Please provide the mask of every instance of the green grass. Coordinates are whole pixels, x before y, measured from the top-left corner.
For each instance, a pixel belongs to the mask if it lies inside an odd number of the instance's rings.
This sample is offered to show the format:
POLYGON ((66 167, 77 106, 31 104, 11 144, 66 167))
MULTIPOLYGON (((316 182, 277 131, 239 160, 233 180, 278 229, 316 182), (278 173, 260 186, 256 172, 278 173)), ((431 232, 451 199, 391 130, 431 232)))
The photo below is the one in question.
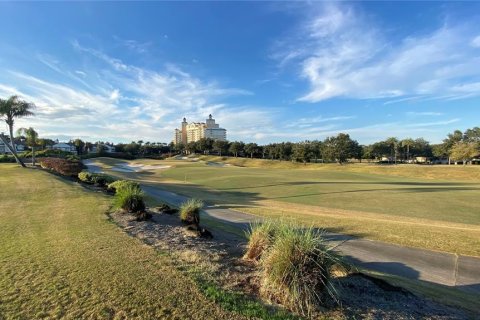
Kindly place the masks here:
MULTIPOLYGON (((329 164, 311 164, 306 166, 286 162, 244 159, 205 157, 210 161, 221 161, 244 166, 217 167, 209 166, 204 162, 138 160, 136 163, 171 165, 171 169, 150 171, 142 173, 114 173, 158 185, 159 187, 214 203, 232 207, 245 212, 266 216, 290 216, 332 230, 409 246, 480 256, 480 203, 478 199, 480 192, 480 166, 423 166, 411 165, 385 166, 362 164, 343 165, 329 164)), ((116 164, 115 159, 97 159, 98 164, 110 166, 116 164)))
POLYGON ((110 198, 91 191, 40 170, 22 169, 15 165, 1 164, 0 169, 0 319, 64 318, 87 318, 104 319, 139 318, 143 319, 162 318, 234 319, 241 317, 224 309, 212 299, 207 298, 191 277, 177 270, 176 264, 169 256, 158 254, 154 249, 127 235, 107 219, 105 213, 111 202, 110 198))

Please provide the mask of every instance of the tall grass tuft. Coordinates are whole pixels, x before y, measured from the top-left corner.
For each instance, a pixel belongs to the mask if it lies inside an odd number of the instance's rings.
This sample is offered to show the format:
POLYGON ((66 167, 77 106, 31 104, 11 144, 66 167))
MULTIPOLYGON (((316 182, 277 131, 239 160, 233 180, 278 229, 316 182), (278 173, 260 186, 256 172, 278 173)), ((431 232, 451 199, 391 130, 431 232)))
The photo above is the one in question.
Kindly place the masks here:
POLYGON ((200 210, 204 205, 204 204, 201 200, 197 199, 189 199, 180 206, 180 217, 182 221, 183 222, 187 224, 192 224, 198 226, 200 221, 200 210))
POLYGON ((313 228, 298 228, 291 224, 281 227, 269 249, 265 252, 260 260, 262 271, 261 295, 268 299, 282 304, 293 311, 305 316, 311 316, 322 304, 329 295, 336 300, 336 292, 330 281, 332 274, 332 267, 341 262, 339 257, 325 244, 321 231, 313 228))
POLYGON ((135 213, 144 212, 145 210, 144 194, 141 189, 133 185, 128 185, 123 188, 117 189, 115 196, 115 205, 119 208, 121 208, 131 213, 135 213))
POLYGON ((263 222, 255 222, 250 225, 250 229, 247 233, 248 243, 246 252, 243 259, 258 261, 267 250, 271 247, 274 242, 275 238, 279 232, 279 223, 275 222, 271 220, 267 220, 263 222))
POLYGON ((134 188, 141 189, 139 183, 133 181, 127 180, 118 180, 108 184, 108 190, 111 190, 117 192, 121 190, 129 187, 134 188))

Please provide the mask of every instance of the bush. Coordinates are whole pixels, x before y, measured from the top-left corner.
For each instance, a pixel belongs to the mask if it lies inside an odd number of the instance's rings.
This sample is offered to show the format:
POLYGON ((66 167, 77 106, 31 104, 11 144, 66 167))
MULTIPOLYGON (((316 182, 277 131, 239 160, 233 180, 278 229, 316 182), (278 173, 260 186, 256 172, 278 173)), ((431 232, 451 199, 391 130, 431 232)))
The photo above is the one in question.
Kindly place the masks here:
POLYGON ((332 272, 332 267, 340 262, 340 258, 326 245, 322 236, 322 232, 312 228, 298 228, 291 225, 281 228, 272 245, 265 253, 261 260, 262 274, 262 281, 260 291, 264 297, 282 304, 293 311, 305 316, 311 316, 314 311, 318 310, 325 298, 329 296, 336 299, 336 292, 330 281, 332 272))
POLYGON ((132 185, 128 185, 127 187, 121 188, 116 191, 115 198, 115 203, 118 208, 121 208, 131 213, 140 213, 145 211, 144 195, 143 191, 139 188, 135 187, 132 185))
POLYGON ((248 242, 246 254, 244 256, 245 259, 258 261, 262 257, 263 253, 267 251, 271 246, 274 242, 275 238, 279 231, 279 224, 275 223, 271 220, 266 220, 264 223, 260 222, 254 223, 250 226, 250 230, 247 234, 248 242))
POLYGON ((180 215, 181 221, 187 224, 192 224, 198 226, 200 221, 200 210, 203 206, 204 204, 201 200, 195 199, 189 199, 180 206, 180 215))
POLYGON ((110 184, 116 182, 115 178, 104 174, 92 173, 85 171, 81 171, 78 175, 79 180, 86 183, 93 184, 94 184, 101 187, 105 187, 110 184))
MULTIPOLYGON (((35 151, 35 156, 39 158, 44 157, 62 158, 75 157, 72 153, 60 150, 46 149, 47 150, 43 150, 35 151)), ((25 158, 31 158, 32 156, 32 151, 28 151, 21 155, 25 158)), ((78 157, 77 157, 73 159, 68 159, 71 160, 78 160, 78 157)))
POLYGON ((15 158, 12 156, 4 155, 0 155, 0 163, 12 163, 16 162, 15 158))
POLYGON ((112 177, 104 174, 92 174, 91 177, 91 181, 96 185, 102 187, 106 187, 107 185, 116 181, 115 178, 112 177))
POLYGON ((48 170, 53 171, 65 176, 74 177, 78 177, 78 174, 82 171, 84 167, 82 163, 78 161, 75 161, 58 158, 45 158, 40 161, 41 167, 48 170))
POLYGON ((114 192, 118 192, 119 190, 124 189, 128 187, 136 188, 140 190, 140 186, 137 182, 126 180, 118 180, 108 184, 108 189, 114 191, 114 192))
POLYGON ((86 171, 83 171, 78 174, 78 176, 79 180, 86 183, 92 183, 92 175, 91 173, 86 171))
POLYGON ((75 155, 67 155, 65 158, 69 160, 80 160, 80 157, 79 157, 75 155))

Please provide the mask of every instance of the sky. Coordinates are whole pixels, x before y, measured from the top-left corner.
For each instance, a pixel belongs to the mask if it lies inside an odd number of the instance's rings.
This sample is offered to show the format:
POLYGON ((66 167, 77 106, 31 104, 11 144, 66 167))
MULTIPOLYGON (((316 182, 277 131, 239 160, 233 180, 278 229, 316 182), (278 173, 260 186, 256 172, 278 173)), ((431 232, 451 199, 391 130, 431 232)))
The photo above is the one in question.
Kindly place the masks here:
MULTIPOLYGON (((423 137, 433 143, 441 142, 449 132, 480 126, 480 2, 360 2, 273 2, 0 2, 0 99, 15 95, 36 105, 35 116, 17 121, 17 127, 34 127, 42 137, 64 140, 79 138, 92 141, 128 142, 133 141, 170 142, 183 117, 196 122, 204 121, 210 113, 227 132, 228 140, 263 143, 321 139, 344 132, 364 145, 390 137, 423 137)), ((0 131, 7 131, 2 123, 0 131)))

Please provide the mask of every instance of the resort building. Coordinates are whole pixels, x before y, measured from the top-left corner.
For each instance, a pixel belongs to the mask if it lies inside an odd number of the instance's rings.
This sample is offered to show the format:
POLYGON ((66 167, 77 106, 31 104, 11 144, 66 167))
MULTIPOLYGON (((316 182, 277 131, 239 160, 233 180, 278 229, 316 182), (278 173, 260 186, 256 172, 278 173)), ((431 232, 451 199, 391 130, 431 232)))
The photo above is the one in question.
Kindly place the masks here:
POLYGON ((186 144, 190 142, 194 142, 198 141, 203 138, 207 138, 215 140, 226 141, 226 129, 220 128, 219 124, 215 124, 215 119, 213 119, 211 113, 205 123, 191 122, 193 123, 187 123, 186 118, 183 118, 183 122, 181 124, 181 129, 175 129, 174 136, 174 143, 177 144, 181 143, 186 144))

